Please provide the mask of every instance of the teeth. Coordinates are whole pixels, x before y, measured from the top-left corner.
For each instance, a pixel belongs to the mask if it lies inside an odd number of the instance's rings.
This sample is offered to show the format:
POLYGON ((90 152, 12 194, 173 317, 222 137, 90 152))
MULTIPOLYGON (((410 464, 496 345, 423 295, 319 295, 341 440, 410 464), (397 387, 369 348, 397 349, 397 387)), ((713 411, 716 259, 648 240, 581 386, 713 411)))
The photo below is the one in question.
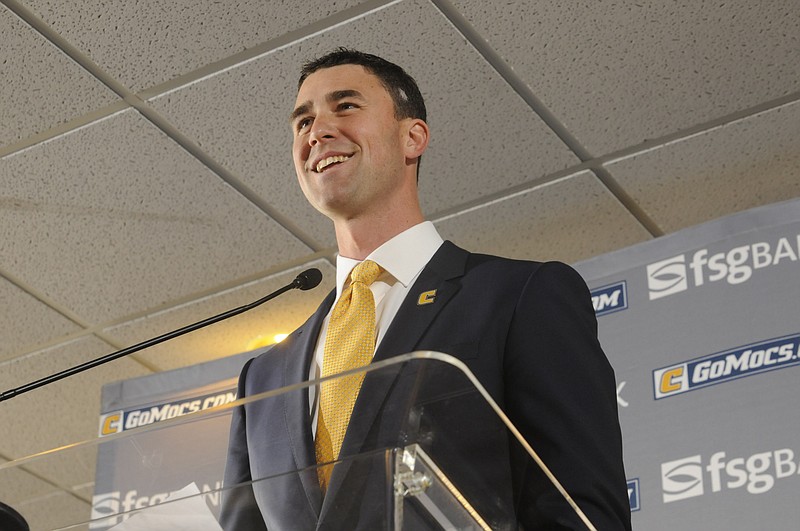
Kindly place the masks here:
POLYGON ((316 172, 320 172, 326 167, 334 163, 340 162, 344 162, 350 158, 349 156, 332 156, 320 161, 319 161, 316 167, 316 172))

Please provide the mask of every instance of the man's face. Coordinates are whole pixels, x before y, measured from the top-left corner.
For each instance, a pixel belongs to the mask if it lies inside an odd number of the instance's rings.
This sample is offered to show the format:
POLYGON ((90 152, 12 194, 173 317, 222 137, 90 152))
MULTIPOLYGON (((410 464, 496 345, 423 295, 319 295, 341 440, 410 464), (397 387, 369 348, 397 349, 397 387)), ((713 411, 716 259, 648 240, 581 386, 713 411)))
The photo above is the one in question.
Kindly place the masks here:
POLYGON ((293 158, 300 186, 310 203, 322 213, 333 219, 352 219, 371 211, 375 211, 392 198, 403 178, 406 161, 403 146, 405 120, 397 120, 392 99, 378 78, 359 65, 343 65, 319 70, 306 78, 298 93, 291 122, 293 133, 293 158))

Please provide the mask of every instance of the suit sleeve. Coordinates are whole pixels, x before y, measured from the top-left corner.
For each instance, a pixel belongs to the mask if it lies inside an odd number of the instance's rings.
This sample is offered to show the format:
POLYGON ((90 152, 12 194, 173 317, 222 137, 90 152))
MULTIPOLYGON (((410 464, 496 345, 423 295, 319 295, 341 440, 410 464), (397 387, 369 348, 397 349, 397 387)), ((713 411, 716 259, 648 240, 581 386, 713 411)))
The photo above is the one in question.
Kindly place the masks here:
MULTIPOLYGON (((543 264, 532 273, 518 299, 507 340, 504 362, 506 407, 510 418, 597 529, 603 531, 630 530, 630 514, 622 456, 621 436, 618 418, 614 373, 597 339, 597 324, 588 289, 580 276, 569 266, 556 262, 543 264)), ((518 515, 525 529, 585 529, 557 492, 542 475, 534 471, 534 461, 528 460, 529 470, 519 487, 518 515)))
MULTIPOLYGON (((225 531, 266 531, 266 527, 260 512, 250 483, 252 480, 247 442, 246 423, 246 412, 244 406, 238 406, 233 411, 231 420, 228 451, 224 477, 224 486, 219 523, 225 531)), ((245 385, 247 370, 253 360, 249 360, 242 370, 239 381, 237 398, 245 398, 245 385)))

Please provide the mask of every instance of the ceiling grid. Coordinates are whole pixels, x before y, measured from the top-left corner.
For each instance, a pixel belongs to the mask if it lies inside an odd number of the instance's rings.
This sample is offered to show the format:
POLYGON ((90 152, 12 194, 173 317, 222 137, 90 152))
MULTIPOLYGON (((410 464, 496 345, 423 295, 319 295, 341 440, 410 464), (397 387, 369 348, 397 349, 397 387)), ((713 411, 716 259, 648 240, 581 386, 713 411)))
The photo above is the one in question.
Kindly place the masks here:
MULTIPOLYGON (((42 421, 0 441, 0 459, 94 436, 100 387, 109 381, 176 368, 241 352, 254 337, 289 331, 303 322, 334 282, 335 237, 329 223, 306 203, 293 175, 287 117, 293 103, 300 64, 341 44, 379 54, 404 66, 418 80, 428 105, 433 140, 422 164, 420 190, 424 211, 444 236, 471 250, 537 260, 580 261, 757 206, 800 196, 800 10, 779 2, 596 2, 441 0, 343 0, 322 5, 308 0, 206 2, 137 0, 121 3, 91 0, 68 6, 55 0, 0 0, 0 25, 5 41, 0 57, 0 155, 0 337, 0 384, 6 389, 260 298, 312 265, 324 271, 323 286, 307 293, 288 295, 271 306, 146 351, 9 402, 0 409, 0 421, 20 423, 38 416, 42 421), (68 395, 65 403, 44 411, 43 403, 68 395)), ((58 503, 70 511, 87 498, 93 478, 30 478, 29 507, 58 503)))

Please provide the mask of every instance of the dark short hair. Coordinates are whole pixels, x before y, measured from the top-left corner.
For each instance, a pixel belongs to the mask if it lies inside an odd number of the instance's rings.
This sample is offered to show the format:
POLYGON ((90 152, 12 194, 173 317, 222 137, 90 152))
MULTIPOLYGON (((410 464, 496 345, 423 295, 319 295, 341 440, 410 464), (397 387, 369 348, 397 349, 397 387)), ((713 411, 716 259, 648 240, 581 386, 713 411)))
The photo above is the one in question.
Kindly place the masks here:
POLYGON ((398 119, 411 118, 417 118, 427 122, 427 115, 424 100, 415 80, 399 66, 375 55, 341 47, 323 56, 305 63, 302 68, 298 84, 298 91, 308 76, 319 70, 342 65, 360 65, 378 78, 393 100, 395 110, 395 114, 398 119))

